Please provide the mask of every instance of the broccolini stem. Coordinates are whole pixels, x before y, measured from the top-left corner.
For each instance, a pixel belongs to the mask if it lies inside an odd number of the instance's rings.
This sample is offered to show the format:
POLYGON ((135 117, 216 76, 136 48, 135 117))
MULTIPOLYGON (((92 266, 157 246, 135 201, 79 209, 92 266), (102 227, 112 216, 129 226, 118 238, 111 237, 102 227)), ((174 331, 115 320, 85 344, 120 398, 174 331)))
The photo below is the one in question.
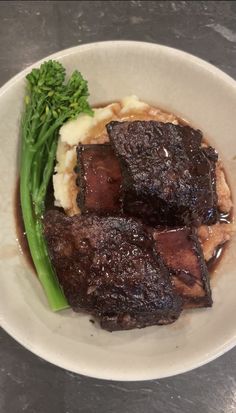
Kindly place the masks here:
POLYGON ((45 246, 45 241, 43 237, 42 225, 39 220, 36 219, 33 209, 33 205, 30 193, 30 174, 33 157, 33 153, 27 151, 24 147, 23 149, 22 164, 20 182, 20 194, 22 213, 29 246, 31 254, 37 273, 46 293, 50 307, 54 310, 62 309, 68 307, 68 304, 62 292, 54 274, 45 246))

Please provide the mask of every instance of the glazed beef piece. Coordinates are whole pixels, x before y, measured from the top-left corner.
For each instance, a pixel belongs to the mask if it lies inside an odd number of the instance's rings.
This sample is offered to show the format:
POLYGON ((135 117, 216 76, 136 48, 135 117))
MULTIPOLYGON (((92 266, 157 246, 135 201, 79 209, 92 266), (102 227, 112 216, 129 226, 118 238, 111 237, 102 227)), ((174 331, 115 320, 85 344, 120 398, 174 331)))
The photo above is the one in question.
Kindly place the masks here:
POLYGON ((206 265, 198 238, 192 229, 186 227, 170 230, 154 230, 153 236, 156 241, 156 249, 161 256, 169 271, 173 282, 179 295, 183 298, 184 306, 186 308, 205 307, 210 307, 212 303, 211 293, 208 270, 206 265))
POLYGON ((78 174, 77 183, 79 190, 77 201, 79 207, 83 213, 96 212, 96 214, 103 215, 109 214, 113 215, 120 212, 121 206, 121 172, 119 163, 110 144, 92 144, 90 145, 79 145, 77 149, 78 167, 78 174))
POLYGON ((152 121, 136 121, 132 122, 111 122, 106 126, 112 146, 121 164, 124 196, 124 212, 144 219, 151 225, 162 224, 174 226, 192 224, 198 226, 202 223, 211 224, 215 223, 217 219, 217 201, 215 185, 215 164, 217 157, 216 152, 214 157, 201 148, 202 136, 201 132, 190 127, 152 121))
POLYGON ((152 236, 148 233, 140 222, 132 218, 114 217, 100 217, 93 215, 77 215, 69 217, 57 211, 50 211, 45 216, 44 227, 49 252, 59 281, 72 308, 76 311, 85 311, 91 313, 101 321, 101 326, 109 331, 144 327, 156 324, 167 324, 173 322, 179 317, 182 306, 182 300, 175 291, 171 283, 169 274, 159 255, 155 250, 152 236))

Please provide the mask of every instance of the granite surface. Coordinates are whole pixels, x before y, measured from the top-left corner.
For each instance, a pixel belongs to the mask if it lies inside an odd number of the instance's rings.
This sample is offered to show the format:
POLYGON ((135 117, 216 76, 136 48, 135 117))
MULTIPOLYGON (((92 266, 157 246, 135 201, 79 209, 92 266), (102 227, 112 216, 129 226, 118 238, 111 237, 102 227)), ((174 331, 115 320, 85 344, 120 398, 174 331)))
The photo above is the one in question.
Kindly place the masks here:
MULTIPOLYGON (((100 40, 123 39, 141 40, 160 43, 184 50, 203 58, 219 67, 236 79, 236 1, 165 1, 46 1, 1 1, 0 6, 0 83, 2 84, 15 74, 35 61, 61 49, 76 45, 100 40)), ((60 369, 40 359, 23 348, 2 330, 0 336, 0 413, 93 413, 155 413, 231 413, 236 412, 236 349, 229 352, 212 363, 186 374, 167 379, 133 383, 103 381, 80 376, 60 369)))

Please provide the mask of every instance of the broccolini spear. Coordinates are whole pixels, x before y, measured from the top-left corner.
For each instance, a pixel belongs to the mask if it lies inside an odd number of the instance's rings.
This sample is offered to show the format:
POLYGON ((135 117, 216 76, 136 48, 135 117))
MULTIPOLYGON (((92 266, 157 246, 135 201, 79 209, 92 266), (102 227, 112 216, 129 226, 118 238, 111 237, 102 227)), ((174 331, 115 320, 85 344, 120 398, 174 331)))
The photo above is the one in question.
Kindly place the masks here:
POLYGON ((69 80, 65 82, 65 69, 58 61, 46 61, 38 69, 34 69, 26 76, 27 82, 27 94, 25 98, 25 106, 21 126, 21 152, 20 175, 20 194, 23 219, 27 238, 32 258, 42 285, 46 293, 50 307, 54 310, 59 310, 68 306, 66 299, 59 285, 48 255, 47 248, 44 237, 42 220, 45 208, 45 200, 48 184, 53 172, 58 136, 58 130, 65 121, 77 117, 79 113, 84 112, 92 115, 92 110, 87 102, 88 90, 87 83, 78 71, 74 71, 69 80))

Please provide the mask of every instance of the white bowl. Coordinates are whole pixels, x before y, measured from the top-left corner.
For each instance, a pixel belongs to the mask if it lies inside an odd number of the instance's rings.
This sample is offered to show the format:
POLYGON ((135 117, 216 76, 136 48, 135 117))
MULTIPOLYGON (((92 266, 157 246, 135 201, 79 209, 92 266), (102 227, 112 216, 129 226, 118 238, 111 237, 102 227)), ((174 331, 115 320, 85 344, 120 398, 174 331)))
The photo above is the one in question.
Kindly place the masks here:
MULTIPOLYGON (((156 326, 139 330, 109 333, 90 323, 89 316, 76 314, 69 310, 57 313, 50 311, 44 294, 38 280, 21 255, 17 244, 14 215, 14 195, 18 170, 17 166, 18 152, 19 123, 24 92, 24 79, 27 72, 40 63, 38 62, 9 81, 0 91, 0 129, 1 143, 0 167, 1 219, 0 265, 1 287, 0 311, 3 328, 26 348, 43 358, 59 366, 78 373, 99 378, 119 380, 142 380, 166 377, 187 371, 210 361, 232 348, 236 343, 236 299, 235 240, 231 242, 212 282, 214 304, 212 309, 185 311, 178 321, 172 325, 160 327, 156 326)), ((143 100, 170 111, 189 120, 193 126, 200 128, 209 140, 218 150, 224 162, 233 193, 236 191, 236 160, 232 160, 236 153, 235 117, 236 103, 236 82, 217 68, 193 56, 181 51, 158 45, 137 42, 111 41, 80 46, 57 53, 49 58, 58 59, 65 65, 68 72, 79 69, 88 80, 92 105, 115 100, 127 95, 136 94, 143 100)))

